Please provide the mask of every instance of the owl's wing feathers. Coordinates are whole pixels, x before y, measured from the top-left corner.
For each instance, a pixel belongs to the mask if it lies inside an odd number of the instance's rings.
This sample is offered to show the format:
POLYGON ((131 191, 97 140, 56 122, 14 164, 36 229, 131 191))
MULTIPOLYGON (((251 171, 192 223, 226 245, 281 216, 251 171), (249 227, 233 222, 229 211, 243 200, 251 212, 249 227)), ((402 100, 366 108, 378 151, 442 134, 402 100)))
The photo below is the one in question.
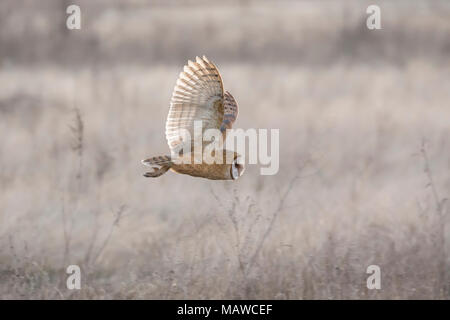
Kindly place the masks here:
POLYGON ((227 91, 226 91, 224 95, 224 113, 223 120, 220 129, 225 138, 226 133, 226 129, 231 129, 233 124, 235 121, 238 115, 238 106, 236 101, 232 95, 227 91))
POLYGON ((186 139, 185 132, 188 131, 192 141, 194 138, 194 121, 202 120, 203 131, 210 128, 220 128, 224 119, 224 97, 222 80, 219 72, 215 65, 204 56, 202 58, 196 57, 196 62, 189 61, 180 74, 172 95, 169 112, 166 124, 166 136, 169 146, 172 151, 178 150, 186 139))

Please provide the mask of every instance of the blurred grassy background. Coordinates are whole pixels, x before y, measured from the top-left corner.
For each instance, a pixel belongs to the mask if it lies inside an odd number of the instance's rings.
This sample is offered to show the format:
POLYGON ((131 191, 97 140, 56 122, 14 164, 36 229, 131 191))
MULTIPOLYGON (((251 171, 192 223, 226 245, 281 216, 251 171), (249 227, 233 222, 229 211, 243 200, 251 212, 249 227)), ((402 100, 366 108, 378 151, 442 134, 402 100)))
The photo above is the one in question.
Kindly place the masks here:
POLYGON ((76 1, 82 12, 82 30, 65 29, 66 9, 71 1, 5 1, 0 2, 0 298, 230 298, 305 299, 408 298, 449 299, 447 206, 443 200, 450 194, 450 4, 446 1, 380 1, 382 30, 369 31, 365 26, 367 1, 172 1, 76 1), (280 128, 280 174, 260 177, 258 166, 251 166, 238 182, 215 182, 169 173, 156 180, 142 178, 141 158, 168 153, 164 130, 169 101, 178 73, 187 60, 204 54, 220 68, 226 88, 236 97, 241 110, 235 126, 245 128, 280 128), (82 290, 72 292, 65 287, 65 269, 70 263, 82 266, 82 290), (366 289, 366 267, 372 264, 381 266, 382 290, 366 289))

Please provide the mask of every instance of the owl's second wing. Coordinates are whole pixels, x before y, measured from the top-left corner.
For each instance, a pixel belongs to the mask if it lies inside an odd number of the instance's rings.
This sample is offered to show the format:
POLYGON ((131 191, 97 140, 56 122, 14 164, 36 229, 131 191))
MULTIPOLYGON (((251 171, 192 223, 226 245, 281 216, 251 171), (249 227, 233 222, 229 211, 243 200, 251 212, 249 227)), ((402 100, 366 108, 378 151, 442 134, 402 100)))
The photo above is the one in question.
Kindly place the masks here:
POLYGON ((227 91, 226 91, 224 95, 224 103, 223 101, 224 109, 224 115, 222 123, 220 127, 220 130, 222 133, 225 140, 226 135, 226 131, 227 129, 231 129, 233 124, 235 121, 238 115, 238 106, 236 101, 232 95, 227 91))
POLYGON ((194 134, 194 122, 198 120, 202 120, 203 131, 210 128, 220 129, 224 118, 224 104, 223 83, 219 72, 215 65, 204 56, 202 58, 196 57, 196 62, 189 61, 180 74, 172 95, 168 117, 166 123, 166 137, 171 151, 177 150, 186 140, 185 131, 189 132, 191 139, 195 139, 194 134))

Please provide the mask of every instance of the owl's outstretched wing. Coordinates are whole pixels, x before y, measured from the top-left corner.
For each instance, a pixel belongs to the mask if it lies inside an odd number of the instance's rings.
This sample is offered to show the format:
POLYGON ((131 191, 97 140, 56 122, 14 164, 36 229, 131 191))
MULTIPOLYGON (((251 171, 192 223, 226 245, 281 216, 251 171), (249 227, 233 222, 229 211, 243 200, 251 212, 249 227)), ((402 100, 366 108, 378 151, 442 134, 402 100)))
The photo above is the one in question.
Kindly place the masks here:
POLYGON ((224 97, 222 80, 219 72, 215 65, 204 56, 202 58, 196 57, 196 62, 189 61, 180 74, 172 95, 168 117, 166 123, 166 137, 171 151, 178 152, 183 143, 189 138, 194 141, 194 122, 202 119, 202 125, 203 131, 210 128, 220 129, 224 119, 224 97), (186 136, 187 131, 191 137, 186 136))

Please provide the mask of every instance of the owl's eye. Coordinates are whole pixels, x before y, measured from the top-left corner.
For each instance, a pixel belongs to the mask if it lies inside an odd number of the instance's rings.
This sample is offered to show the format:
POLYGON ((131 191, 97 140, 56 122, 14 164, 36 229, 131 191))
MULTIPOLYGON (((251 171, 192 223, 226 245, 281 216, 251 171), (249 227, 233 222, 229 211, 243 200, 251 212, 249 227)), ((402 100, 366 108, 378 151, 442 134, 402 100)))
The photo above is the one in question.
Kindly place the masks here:
POLYGON ((231 168, 231 176, 233 180, 236 180, 239 176, 239 171, 236 165, 236 161, 233 161, 231 168))

